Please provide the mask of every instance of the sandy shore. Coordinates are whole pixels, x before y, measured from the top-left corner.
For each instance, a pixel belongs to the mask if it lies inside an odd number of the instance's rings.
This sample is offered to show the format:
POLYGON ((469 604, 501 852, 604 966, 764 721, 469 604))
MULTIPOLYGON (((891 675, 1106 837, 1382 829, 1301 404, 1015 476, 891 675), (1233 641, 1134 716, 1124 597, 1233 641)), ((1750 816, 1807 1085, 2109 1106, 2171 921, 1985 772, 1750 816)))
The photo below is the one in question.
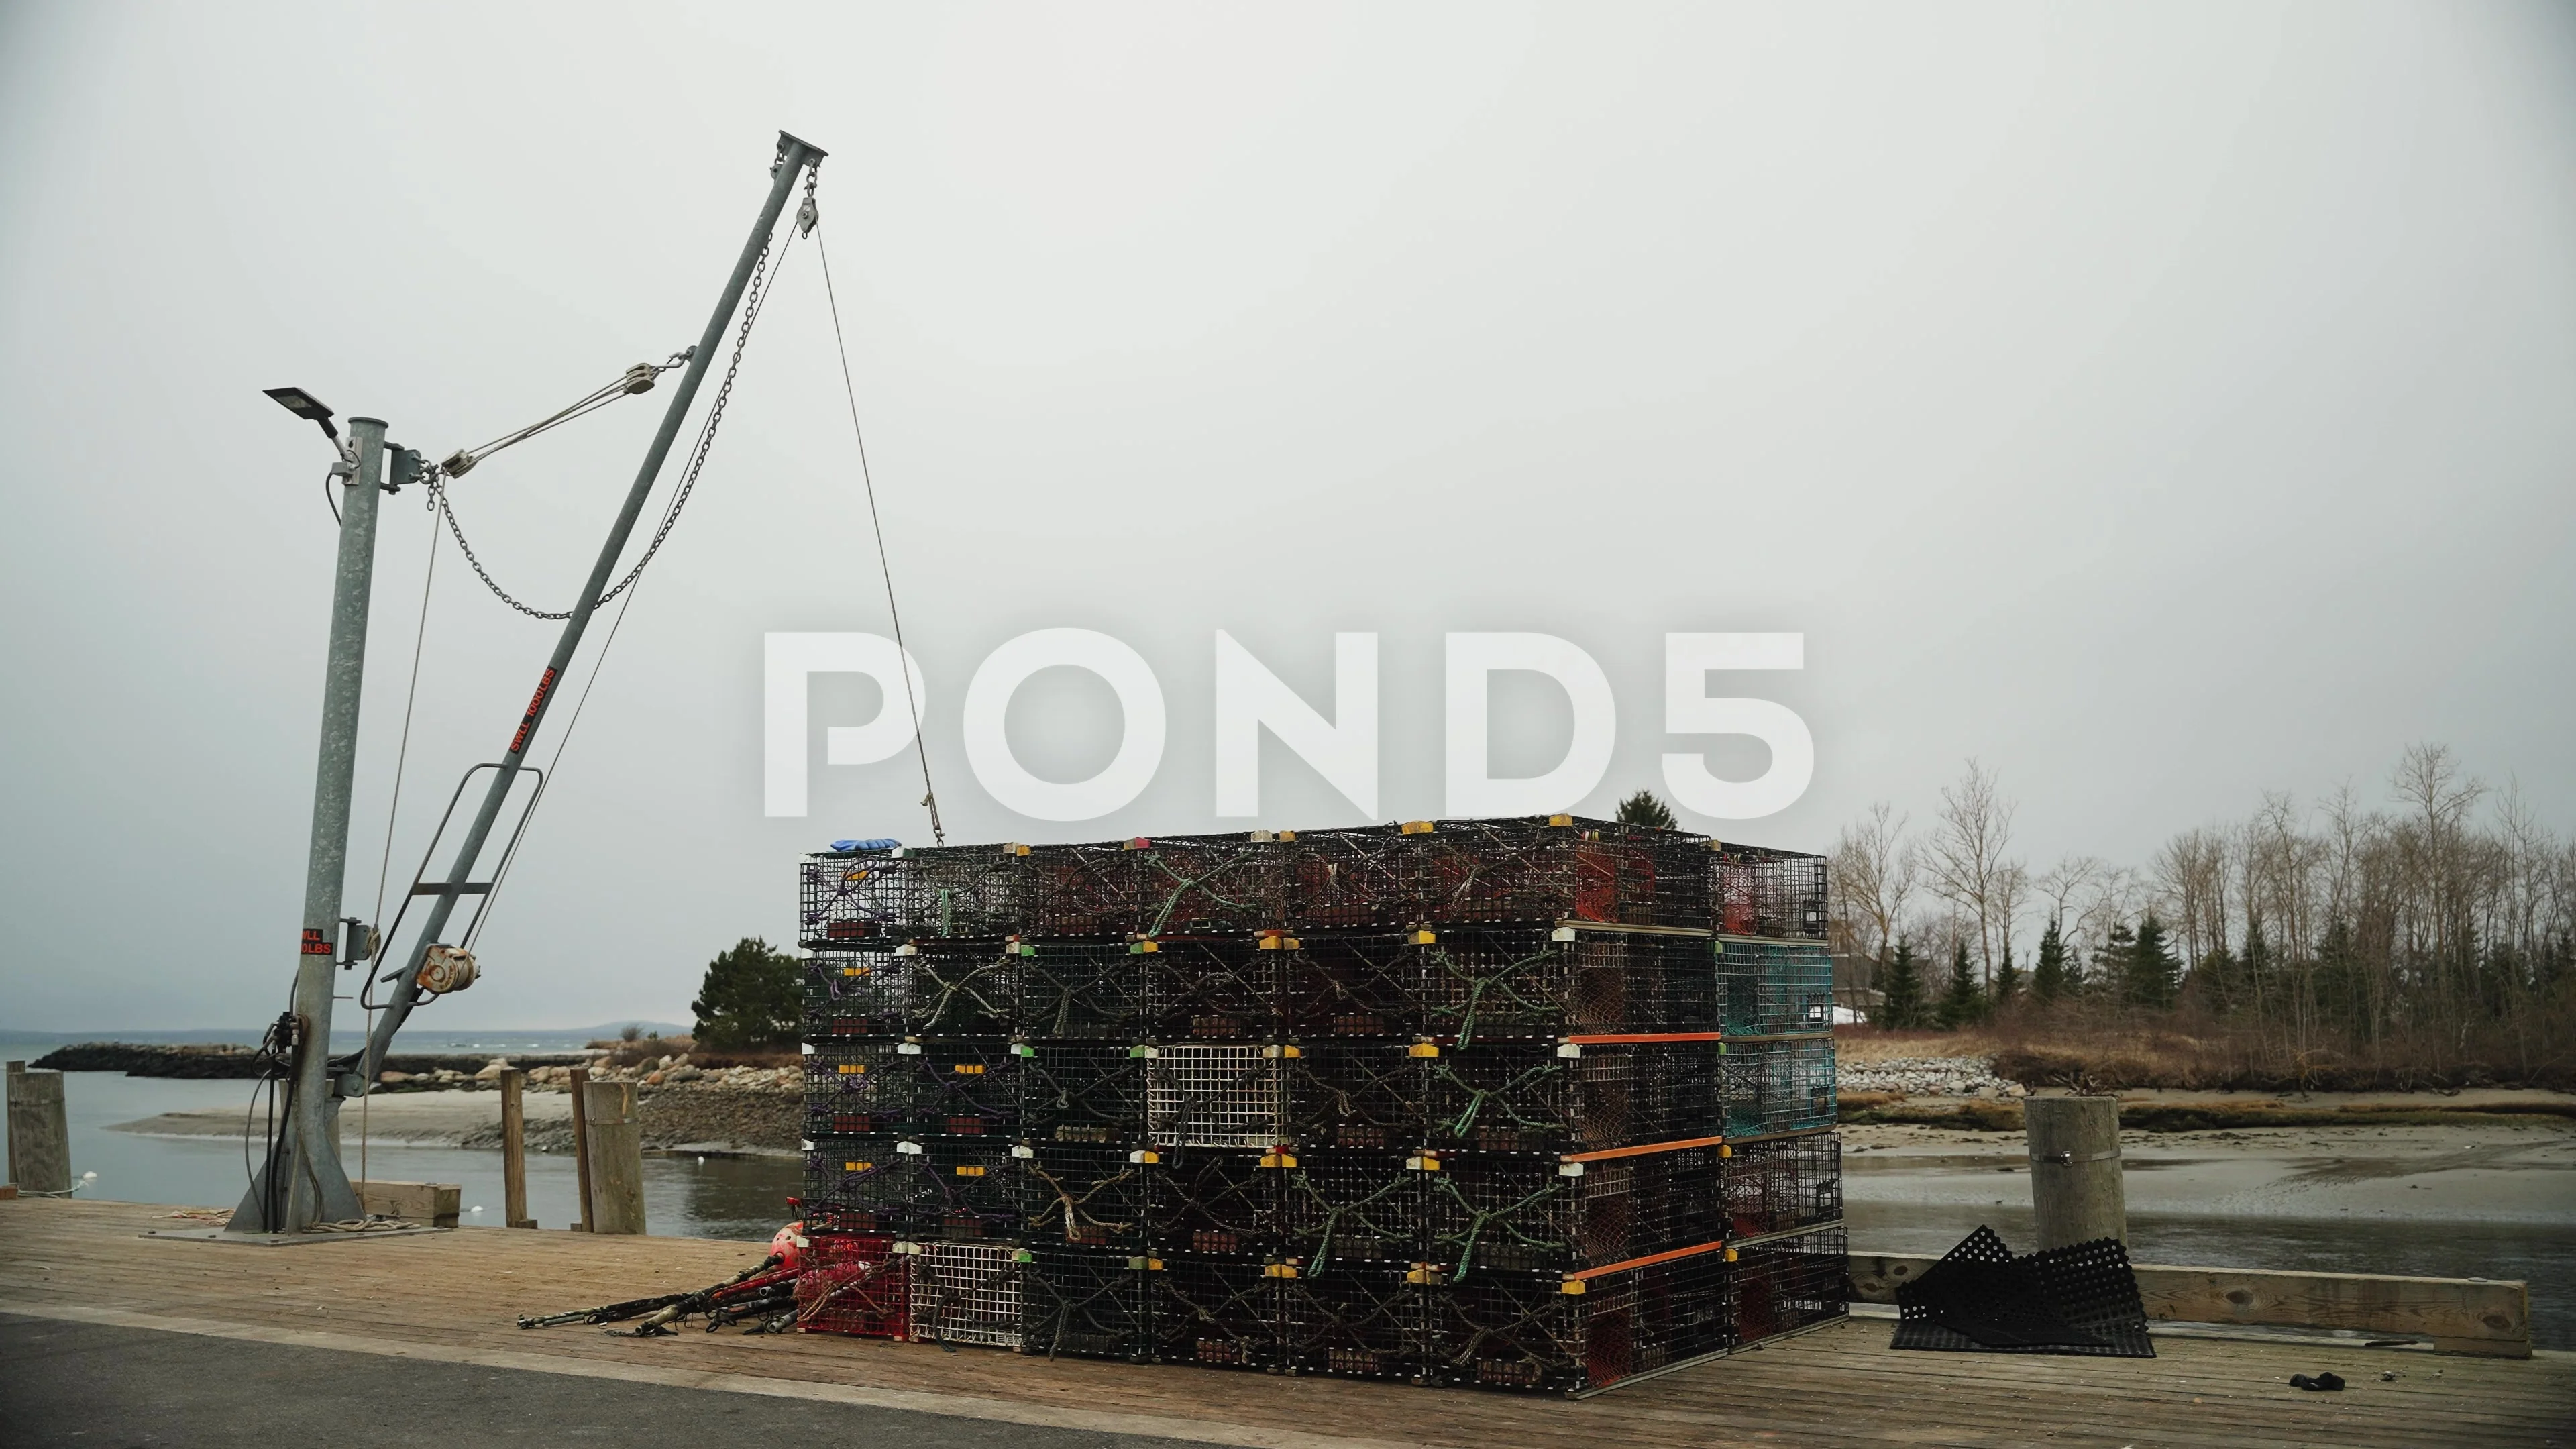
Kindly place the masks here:
MULTIPOLYGON (((457 1146, 479 1128, 496 1128, 500 1120, 500 1093, 454 1091, 397 1093, 368 1098, 363 1126, 373 1140, 435 1146, 457 1146)), ((158 1136, 242 1138, 244 1131, 244 1114, 230 1109, 218 1112, 198 1111, 173 1112, 111 1126, 108 1130, 158 1136)), ((569 1121, 571 1100, 569 1094, 529 1092, 523 1096, 525 1115, 531 1124, 569 1121)), ((362 1127, 361 1113, 353 1107, 343 1111, 343 1136, 353 1141, 362 1127)))
MULTIPOLYGON (((2287 1127, 2175 1133, 2123 1132, 2125 1190, 2130 1211, 2328 1219, 2339 1214, 2576 1226, 2576 1121, 2536 1116, 2526 1120, 2437 1126, 2287 1127)), ((1844 1127, 1847 1200, 1963 1204, 2028 1200, 2026 1142, 2021 1133, 1988 1133, 1893 1124, 1844 1127)))

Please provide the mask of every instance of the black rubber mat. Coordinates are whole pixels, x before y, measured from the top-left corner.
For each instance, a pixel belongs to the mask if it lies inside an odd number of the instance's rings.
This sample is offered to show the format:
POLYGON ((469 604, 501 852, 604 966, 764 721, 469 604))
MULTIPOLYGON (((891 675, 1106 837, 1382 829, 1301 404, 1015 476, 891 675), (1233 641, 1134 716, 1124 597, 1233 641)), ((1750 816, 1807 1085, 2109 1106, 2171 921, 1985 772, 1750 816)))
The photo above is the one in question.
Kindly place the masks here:
POLYGON ((2115 1239, 2103 1239, 2018 1258, 1990 1228, 1981 1226, 1920 1278, 1899 1288, 1900 1322, 1891 1346, 1899 1349, 2152 1357, 2141 1300, 2123 1246, 2115 1239))

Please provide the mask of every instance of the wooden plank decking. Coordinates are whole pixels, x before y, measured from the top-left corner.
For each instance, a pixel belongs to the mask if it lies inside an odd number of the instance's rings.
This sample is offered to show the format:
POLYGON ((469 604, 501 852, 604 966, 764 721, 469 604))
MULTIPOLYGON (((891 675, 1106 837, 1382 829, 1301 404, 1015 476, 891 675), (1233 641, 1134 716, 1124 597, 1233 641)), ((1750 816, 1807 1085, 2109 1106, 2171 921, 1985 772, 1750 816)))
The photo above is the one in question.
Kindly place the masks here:
POLYGON ((811 1336, 683 1335, 637 1342, 581 1327, 518 1331, 511 1317, 714 1282, 755 1261, 759 1249, 740 1243, 479 1229, 277 1249, 144 1238, 146 1230, 189 1227, 163 1207, 24 1199, 0 1204, 0 1311, 263 1341, 1285 1449, 1404 1444, 1489 1449, 1756 1444, 2345 1445, 2576 1445, 2576 1355, 2545 1352, 2526 1362, 2330 1346, 2159 1337, 2156 1361, 1891 1352, 1887 1321, 1854 1321, 1581 1401, 1071 1360, 811 1336), (2289 1374, 2327 1370, 2350 1381, 2343 1394, 2305 1394, 2286 1385, 2289 1374))

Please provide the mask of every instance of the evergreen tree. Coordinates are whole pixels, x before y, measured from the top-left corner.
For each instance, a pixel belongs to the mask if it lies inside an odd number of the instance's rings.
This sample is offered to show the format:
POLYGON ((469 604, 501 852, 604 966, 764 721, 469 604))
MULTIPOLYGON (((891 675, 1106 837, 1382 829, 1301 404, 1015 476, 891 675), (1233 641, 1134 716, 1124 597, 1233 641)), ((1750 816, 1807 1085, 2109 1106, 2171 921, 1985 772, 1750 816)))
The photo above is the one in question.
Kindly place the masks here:
POLYGON ((1963 940, 1956 946, 1948 987, 1939 1006, 1938 1019, 1942 1029, 1955 1031, 1979 1020, 1985 1001, 1971 967, 1963 940))
POLYGON ((2258 1009, 2271 998, 2275 985, 2273 979, 2278 969, 2259 913, 2249 911, 2244 953, 2241 968, 2248 1004, 2258 1009))
POLYGON ((1913 1029, 1922 1025, 1926 1005, 1923 979, 1908 940, 1900 938, 1892 958, 1880 977, 1882 998, 1877 1015, 1877 1024, 1887 1030, 1913 1029))
POLYGON ((745 938, 710 962, 692 1007, 696 1021, 694 1037, 699 1047, 726 1050, 782 1049, 797 1044, 802 1028, 804 963, 800 958, 773 950, 763 938, 745 938))
POLYGON ((2165 925, 2151 911, 2141 922, 2125 954, 2123 978, 2125 999, 2135 1005, 2170 1009, 2178 995, 2180 965, 2167 946, 2165 925))
POLYGON ((2052 917, 2042 936, 2031 985, 2034 997, 2042 1004, 2053 1002, 2070 993, 2071 983, 2068 970, 2067 954, 2059 921, 2052 917))
POLYGON ((2023 984, 2023 975, 2013 958, 2011 944, 2008 939, 2004 944, 1992 987, 1993 1008, 1998 1010, 2008 1007, 2020 992, 2023 984))
POLYGON ((2222 940, 2189 973, 2192 987, 2210 1006, 2224 1014, 2234 1014, 2245 1010, 2250 1003, 2244 987, 2242 964, 2222 940))
POLYGON ((1616 810, 1615 819, 1621 823, 1668 829, 1676 828, 1676 819, 1667 805, 1649 790, 1642 789, 1621 801, 1616 810))

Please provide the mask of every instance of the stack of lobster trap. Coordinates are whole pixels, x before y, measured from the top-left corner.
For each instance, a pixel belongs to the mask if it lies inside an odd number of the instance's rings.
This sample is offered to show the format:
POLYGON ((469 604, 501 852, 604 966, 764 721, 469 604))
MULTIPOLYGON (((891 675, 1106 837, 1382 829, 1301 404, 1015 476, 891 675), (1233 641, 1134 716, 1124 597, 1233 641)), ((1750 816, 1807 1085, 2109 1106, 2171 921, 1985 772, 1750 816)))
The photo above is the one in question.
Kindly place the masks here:
POLYGON ((841 849, 806 860, 801 905, 809 975, 806 1223, 823 1264, 805 1283, 807 1328, 1124 1359, 1582 1393, 1841 1316, 1847 1299, 1822 858, 1716 842, 1680 832, 1558 816, 1051 846, 841 849))

